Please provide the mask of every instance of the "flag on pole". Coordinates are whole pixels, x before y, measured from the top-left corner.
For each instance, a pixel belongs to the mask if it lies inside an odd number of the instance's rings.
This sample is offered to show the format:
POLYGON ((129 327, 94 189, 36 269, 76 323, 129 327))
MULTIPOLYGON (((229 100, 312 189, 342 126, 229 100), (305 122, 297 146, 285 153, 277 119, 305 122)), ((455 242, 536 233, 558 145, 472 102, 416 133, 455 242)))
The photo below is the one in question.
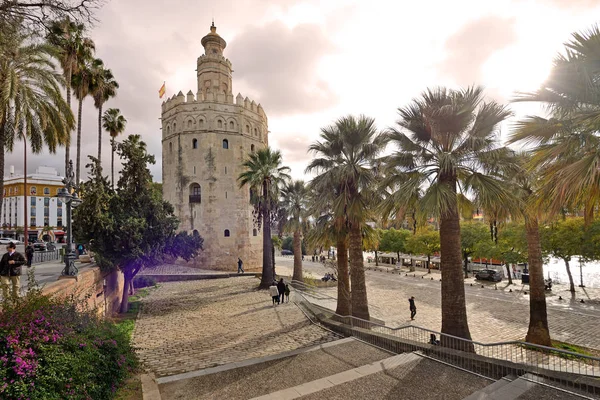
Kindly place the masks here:
POLYGON ((159 98, 162 98, 164 95, 166 91, 165 82, 163 82, 163 84, 159 90, 159 98))

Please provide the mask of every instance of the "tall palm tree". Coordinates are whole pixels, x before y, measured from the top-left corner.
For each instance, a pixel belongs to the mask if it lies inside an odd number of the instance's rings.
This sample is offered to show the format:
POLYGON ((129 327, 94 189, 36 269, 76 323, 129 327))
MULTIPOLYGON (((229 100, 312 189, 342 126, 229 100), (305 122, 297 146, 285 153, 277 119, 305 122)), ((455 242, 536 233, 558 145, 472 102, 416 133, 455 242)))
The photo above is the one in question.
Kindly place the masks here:
MULTIPOLYGON (((0 171, 4 170, 5 155, 12 151, 15 140, 26 139, 29 143, 33 152, 38 154, 46 146, 51 153, 56 152, 57 146, 68 143, 68 135, 74 124, 73 114, 61 95, 60 87, 64 82, 62 76, 56 73, 52 58, 56 55, 55 48, 46 44, 36 44, 24 33, 16 31, 3 38, 0 47, 0 171)), ((0 176, 0 205, 2 201, 4 185, 3 176, 0 176)))
POLYGON ((97 59, 80 57, 80 62, 76 73, 72 75, 72 85, 74 89, 75 96, 78 101, 77 134, 76 173, 76 182, 80 183, 81 145, 82 119, 82 113, 83 101, 92 92, 94 76, 96 74, 102 62, 101 60, 97 59))
POLYGON ((519 123, 511 141, 524 141, 536 146, 532 161, 532 167, 540 171, 542 183, 540 189, 550 200, 550 211, 555 214, 565 207, 580 207, 584 209, 585 225, 589 226, 593 220, 594 210, 600 200, 600 170, 596 167, 600 162, 600 155, 597 150, 600 145, 600 87, 597 82, 600 77, 600 28, 596 25, 587 31, 573 34, 572 40, 565 44, 565 53, 557 56, 548 79, 537 91, 520 95, 515 101, 529 101, 542 102, 551 112, 551 118, 529 117, 519 123))
POLYGON ((92 84, 92 95, 94 99, 95 106, 98 110, 98 154, 97 159, 101 161, 102 135, 102 116, 104 103, 116 95, 116 92, 119 87, 119 83, 115 80, 111 70, 105 68, 101 60, 94 74, 92 84))
POLYGON ((127 120, 120 114, 120 110, 116 108, 109 108, 104 114, 102 118, 103 120, 103 125, 104 129, 108 131, 110 135, 111 139, 111 184, 114 189, 114 156, 116 149, 115 142, 115 138, 121 133, 125 131, 127 120))
POLYGON ((303 231, 306 224, 306 217, 308 206, 308 190, 302 180, 293 180, 285 183, 281 191, 282 207, 286 210, 287 220, 285 224, 285 229, 293 232, 293 242, 292 244, 294 256, 293 280, 302 282, 303 278, 302 269, 302 241, 303 231))
POLYGON ((288 173, 290 169, 282 165, 282 158, 280 152, 268 147, 249 154, 242 164, 243 172, 239 175, 238 180, 240 188, 248 185, 252 193, 251 200, 257 213, 257 218, 256 222, 259 229, 262 227, 263 235, 263 264, 262 277, 260 287, 265 289, 269 287, 275 277, 275 273, 271 256, 272 244, 271 231, 272 215, 271 213, 278 198, 279 189, 285 181, 290 179, 288 173))
POLYGON ((508 201, 507 189, 494 173, 497 163, 502 161, 507 149, 499 147, 498 125, 512 114, 506 108, 494 102, 485 103, 483 99, 483 88, 471 87, 464 90, 452 90, 444 88, 429 89, 407 106, 399 110, 398 129, 392 129, 388 135, 389 139, 398 149, 386 159, 389 176, 396 175, 398 181, 396 199, 399 206, 409 206, 414 203, 414 196, 424 187, 425 191, 418 205, 425 214, 439 216, 442 272, 442 333, 471 340, 467 318, 463 277, 459 218, 458 193, 473 193, 483 205, 492 198, 508 201))
MULTIPOLYGON (((77 72, 81 57, 90 57, 95 49, 94 43, 91 39, 84 37, 85 25, 77 23, 67 17, 63 19, 54 21, 50 25, 47 41, 58 49, 59 53, 57 57, 62 68, 66 90, 66 101, 69 108, 71 108, 71 95, 72 75, 77 72)), ((65 172, 70 159, 70 150, 71 136, 69 132, 65 148, 65 172)))
POLYGON ((322 193, 326 190, 335 192, 335 197, 331 203, 334 217, 348 224, 348 238, 351 279, 351 311, 353 316, 367 320, 370 320, 364 270, 362 228, 368 216, 370 202, 374 196, 377 173, 373 167, 379 154, 385 148, 385 137, 378 132, 374 119, 363 116, 357 117, 347 116, 339 119, 332 125, 321 129, 321 140, 312 144, 308 149, 317 156, 308 165, 306 172, 315 172, 319 174, 310 183, 322 193))

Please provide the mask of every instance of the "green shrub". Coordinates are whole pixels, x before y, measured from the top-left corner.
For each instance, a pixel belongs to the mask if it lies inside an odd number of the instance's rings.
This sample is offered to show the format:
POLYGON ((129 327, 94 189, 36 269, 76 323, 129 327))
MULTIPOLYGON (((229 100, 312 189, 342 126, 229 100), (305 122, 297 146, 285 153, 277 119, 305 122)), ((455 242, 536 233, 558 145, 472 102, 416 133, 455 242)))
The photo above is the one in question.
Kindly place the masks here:
POLYGON ((60 400, 69 399, 112 399, 117 388, 129 375, 137 364, 129 336, 110 322, 99 317, 97 312, 86 307, 86 302, 73 298, 61 299, 44 295, 34 286, 26 296, 16 301, 4 301, 0 315, 0 399, 60 400))

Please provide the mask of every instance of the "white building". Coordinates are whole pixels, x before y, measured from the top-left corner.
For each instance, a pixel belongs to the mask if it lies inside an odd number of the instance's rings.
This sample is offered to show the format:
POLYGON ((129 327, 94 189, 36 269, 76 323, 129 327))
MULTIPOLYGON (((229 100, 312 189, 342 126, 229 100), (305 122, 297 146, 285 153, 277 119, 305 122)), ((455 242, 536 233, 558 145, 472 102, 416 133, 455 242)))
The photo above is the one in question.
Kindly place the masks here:
POLYGON ((0 217, 0 236, 15 238, 23 240, 24 224, 27 220, 29 240, 43 239, 62 242, 64 238, 63 223, 66 224, 66 207, 56 196, 58 189, 63 188, 62 178, 54 168, 44 166, 37 168, 35 173, 27 175, 27 190, 24 190, 24 179, 22 175, 14 175, 14 166, 10 166, 10 176, 4 178, 4 188, 2 210, 0 217), (24 202, 27 202, 27 217, 25 220, 24 209, 24 202))

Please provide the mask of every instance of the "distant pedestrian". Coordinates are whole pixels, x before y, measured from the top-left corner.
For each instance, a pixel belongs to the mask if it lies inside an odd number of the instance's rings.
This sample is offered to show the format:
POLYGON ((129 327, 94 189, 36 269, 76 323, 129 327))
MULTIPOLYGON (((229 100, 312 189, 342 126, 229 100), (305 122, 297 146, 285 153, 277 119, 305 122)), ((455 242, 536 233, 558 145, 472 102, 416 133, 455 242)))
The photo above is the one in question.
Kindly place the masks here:
POLYGON ((243 260, 242 262, 241 258, 238 258, 237 265, 238 263, 238 273, 244 273, 243 264, 243 260))
POLYGON ((9 285, 12 284, 12 295, 15 299, 19 297, 20 287, 21 266, 26 263, 25 257, 16 251, 16 246, 14 243, 10 243, 6 247, 7 251, 0 260, 0 281, 2 288, 3 296, 4 300, 8 298, 8 293, 9 285))
POLYGON ((279 304, 279 292, 277 286, 275 282, 273 282, 273 283, 269 288, 269 293, 271 296, 273 305, 277 304, 275 303, 279 304))
POLYGON ((414 318, 417 312, 417 309, 415 303, 415 299, 413 295, 412 297, 408 299, 409 303, 409 308, 411 312, 411 320, 414 320, 414 318))
POLYGON ((31 267, 32 265, 32 261, 34 254, 34 248, 32 244, 30 243, 29 243, 25 250, 25 252, 27 263, 27 267, 31 267))
POLYGON ((283 278, 282 277, 278 283, 277 282, 277 287, 281 302, 282 303, 284 302, 284 298, 286 285, 284 282, 283 278))
POLYGON ((284 290, 286 301, 287 302, 289 302, 289 297, 290 291, 289 286, 287 283, 285 286, 285 292, 284 290))

